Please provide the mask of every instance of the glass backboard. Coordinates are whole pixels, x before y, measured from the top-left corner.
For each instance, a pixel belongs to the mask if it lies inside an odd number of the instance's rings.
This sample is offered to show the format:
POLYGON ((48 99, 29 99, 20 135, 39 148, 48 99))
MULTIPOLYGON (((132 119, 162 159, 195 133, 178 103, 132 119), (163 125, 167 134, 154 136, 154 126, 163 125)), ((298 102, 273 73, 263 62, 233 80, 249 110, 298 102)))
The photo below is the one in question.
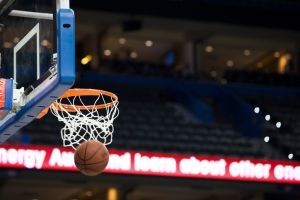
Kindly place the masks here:
POLYGON ((0 78, 13 79, 14 88, 12 110, 0 119, 0 143, 7 139, 21 128, 31 122, 43 109, 47 107, 73 85, 75 78, 75 51, 74 46, 75 41, 74 37, 74 16, 73 12, 69 7, 69 0, 0 0, 0 78))

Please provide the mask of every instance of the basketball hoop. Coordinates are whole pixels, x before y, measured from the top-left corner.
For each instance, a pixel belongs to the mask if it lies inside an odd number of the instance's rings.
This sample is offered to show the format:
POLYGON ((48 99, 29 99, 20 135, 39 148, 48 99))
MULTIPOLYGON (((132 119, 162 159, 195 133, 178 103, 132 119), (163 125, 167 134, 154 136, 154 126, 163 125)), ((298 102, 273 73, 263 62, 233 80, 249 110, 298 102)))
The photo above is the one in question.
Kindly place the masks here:
POLYGON ((118 98, 115 94, 103 90, 91 89, 69 89, 66 93, 54 102, 50 107, 52 114, 57 117, 58 121, 64 122, 65 126, 61 130, 61 135, 64 147, 71 147, 75 149, 81 143, 88 140, 97 140, 106 145, 110 144, 113 140, 112 135, 114 131, 113 122, 119 116, 118 102, 118 98))

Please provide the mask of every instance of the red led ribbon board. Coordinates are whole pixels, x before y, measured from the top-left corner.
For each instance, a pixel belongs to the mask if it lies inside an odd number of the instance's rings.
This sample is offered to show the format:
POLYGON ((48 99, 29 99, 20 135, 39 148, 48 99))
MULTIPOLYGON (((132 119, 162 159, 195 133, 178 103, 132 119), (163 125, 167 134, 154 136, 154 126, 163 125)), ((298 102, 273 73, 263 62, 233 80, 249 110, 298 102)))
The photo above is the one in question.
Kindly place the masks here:
MULTIPOLYGON (((106 173, 121 174, 129 174, 155 176, 176 177, 202 179, 209 179, 243 181, 278 183, 300 184, 300 162, 281 161, 231 158, 229 157, 216 157, 196 155, 157 153, 129 151, 114 150, 110 150, 110 158, 106 173)), ((13 168, 37 170, 78 171, 75 167, 73 158, 74 154, 73 149, 63 148, 58 147, 22 145, 0 145, 0 168, 13 168)))

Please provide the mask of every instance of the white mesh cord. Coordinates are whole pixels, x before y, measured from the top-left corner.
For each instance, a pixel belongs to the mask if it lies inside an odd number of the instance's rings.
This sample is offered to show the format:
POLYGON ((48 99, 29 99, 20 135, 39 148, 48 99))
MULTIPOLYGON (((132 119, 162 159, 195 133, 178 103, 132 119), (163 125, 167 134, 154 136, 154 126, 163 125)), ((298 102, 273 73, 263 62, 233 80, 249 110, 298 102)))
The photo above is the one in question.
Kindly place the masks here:
POLYGON ((57 119, 65 124, 61 131, 61 137, 63 141, 63 145, 66 147, 71 147, 75 149, 81 143, 88 140, 98 140, 104 144, 108 145, 112 142, 114 129, 113 124, 114 120, 119 116, 118 102, 111 97, 110 99, 111 105, 108 105, 105 99, 103 94, 101 93, 95 100, 93 105, 86 106, 85 103, 82 99, 84 97, 77 96, 65 98, 58 99, 56 102, 56 107, 53 103, 50 107, 52 114, 57 117, 57 119), (107 105, 102 109, 97 109, 96 106, 100 104, 107 105), (70 112, 66 109, 72 109, 76 112, 70 112), (76 108, 79 106, 83 106, 84 109, 76 108), (66 104, 67 101, 68 107, 61 106, 66 104))

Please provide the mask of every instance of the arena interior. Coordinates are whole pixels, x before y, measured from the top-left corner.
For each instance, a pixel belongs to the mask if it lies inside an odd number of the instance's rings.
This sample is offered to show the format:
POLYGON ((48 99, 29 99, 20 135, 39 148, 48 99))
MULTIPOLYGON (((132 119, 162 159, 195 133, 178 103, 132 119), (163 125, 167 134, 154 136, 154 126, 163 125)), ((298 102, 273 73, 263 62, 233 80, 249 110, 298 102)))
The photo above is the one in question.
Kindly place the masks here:
POLYGON ((0 200, 282 200, 293 200, 300 199, 300 83, 299 75, 300 69, 300 2, 292 0, 246 0, 242 1, 226 0, 202 0, 120 1, 112 0, 105 2, 76 0, 70 3, 76 14, 76 82, 74 87, 103 89, 118 94, 120 115, 114 122, 113 143, 107 146, 111 154, 107 171, 98 176, 89 177, 69 168, 69 163, 73 161, 68 151, 64 152, 59 134, 63 124, 50 114, 24 128, 8 141, 0 146, 0 200), (12 164, 21 163, 24 167, 8 167, 6 161, 12 164), (48 162, 46 169, 41 169, 41 162, 48 162))

